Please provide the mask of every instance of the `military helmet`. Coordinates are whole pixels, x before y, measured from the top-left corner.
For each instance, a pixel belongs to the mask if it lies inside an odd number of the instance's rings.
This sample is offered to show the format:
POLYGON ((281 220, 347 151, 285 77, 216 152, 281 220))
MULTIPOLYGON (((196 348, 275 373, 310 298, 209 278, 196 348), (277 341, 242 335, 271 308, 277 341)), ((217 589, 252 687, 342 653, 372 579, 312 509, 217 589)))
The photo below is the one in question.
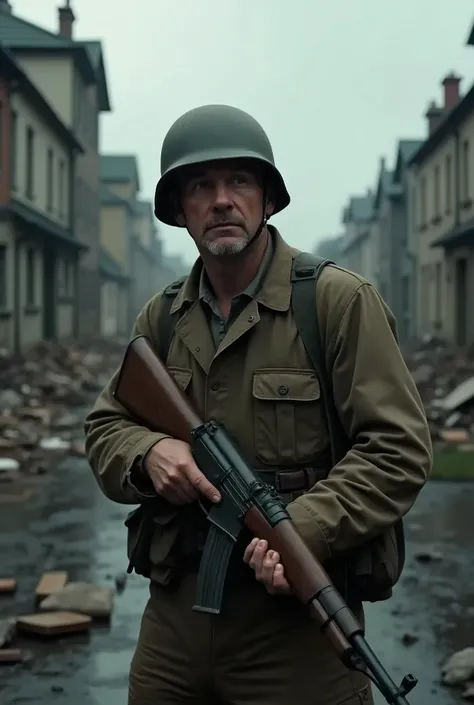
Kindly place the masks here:
POLYGON ((161 177, 155 190, 154 213, 159 220, 170 225, 177 225, 173 213, 171 195, 174 177, 179 169, 189 165, 218 160, 240 158, 255 159, 266 167, 268 183, 275 205, 274 213, 281 211, 291 202, 283 178, 275 165, 273 152, 269 139, 260 124, 248 113, 229 105, 206 105, 188 111, 176 120, 164 138, 161 154, 161 177))

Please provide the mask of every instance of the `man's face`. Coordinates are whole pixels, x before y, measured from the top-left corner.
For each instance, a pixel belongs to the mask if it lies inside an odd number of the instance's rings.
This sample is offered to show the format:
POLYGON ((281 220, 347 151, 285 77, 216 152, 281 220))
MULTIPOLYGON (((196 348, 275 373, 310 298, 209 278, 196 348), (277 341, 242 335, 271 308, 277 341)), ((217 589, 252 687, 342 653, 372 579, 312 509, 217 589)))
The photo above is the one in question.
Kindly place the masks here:
MULTIPOLYGON (((185 225, 199 248, 215 256, 238 254, 244 249, 259 227, 263 216, 263 189, 262 174, 259 168, 251 162, 243 160, 230 160, 199 165, 195 168, 190 168, 183 174, 179 185, 180 213, 177 219, 180 225, 185 225)), ((268 204, 266 210, 268 216, 273 210, 273 204, 268 204)))

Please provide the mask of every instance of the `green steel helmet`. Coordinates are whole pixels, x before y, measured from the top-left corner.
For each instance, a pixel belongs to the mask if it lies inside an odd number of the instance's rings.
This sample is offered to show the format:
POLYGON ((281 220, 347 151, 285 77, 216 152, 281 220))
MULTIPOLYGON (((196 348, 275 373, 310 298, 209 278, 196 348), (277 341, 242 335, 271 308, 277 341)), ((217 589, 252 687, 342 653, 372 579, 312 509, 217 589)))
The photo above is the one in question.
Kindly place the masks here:
POLYGON ((248 113, 229 105, 205 105, 188 111, 176 120, 164 138, 161 154, 161 177, 155 190, 154 212, 156 217, 164 223, 176 226, 172 205, 171 195, 175 175, 180 168, 201 163, 219 160, 240 158, 253 159, 263 164, 266 170, 267 187, 271 189, 275 207, 274 213, 281 211, 291 202, 283 178, 275 165, 272 147, 266 133, 258 122, 248 113))

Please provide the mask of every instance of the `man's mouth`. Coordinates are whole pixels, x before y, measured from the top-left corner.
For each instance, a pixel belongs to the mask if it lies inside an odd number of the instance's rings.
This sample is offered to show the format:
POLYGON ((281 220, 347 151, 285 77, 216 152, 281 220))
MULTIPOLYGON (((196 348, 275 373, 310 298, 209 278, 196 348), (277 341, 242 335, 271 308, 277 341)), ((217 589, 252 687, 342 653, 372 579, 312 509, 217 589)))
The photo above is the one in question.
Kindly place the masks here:
POLYGON ((211 226, 210 226, 209 230, 233 227, 240 227, 238 224, 230 222, 224 222, 222 223, 218 223, 211 226))

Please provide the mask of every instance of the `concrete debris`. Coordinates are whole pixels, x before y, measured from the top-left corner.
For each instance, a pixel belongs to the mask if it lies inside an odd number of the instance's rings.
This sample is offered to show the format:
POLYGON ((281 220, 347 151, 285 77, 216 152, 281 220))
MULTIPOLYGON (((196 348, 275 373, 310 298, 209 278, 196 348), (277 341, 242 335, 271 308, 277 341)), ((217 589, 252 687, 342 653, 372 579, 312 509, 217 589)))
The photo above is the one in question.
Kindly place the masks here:
POLYGON ((88 631, 92 620, 89 616, 83 615, 67 611, 58 611, 49 613, 39 614, 38 613, 22 616, 17 619, 17 627, 19 631, 45 636, 64 636, 67 634, 88 631))
POLYGON ((65 571, 53 571, 49 572, 43 573, 35 591, 35 596, 37 600, 42 600, 62 590, 68 581, 68 573, 65 571))
POLYGON ((0 594, 11 594, 15 592, 17 587, 16 579, 12 578, 0 578, 0 594))
POLYGON ((16 620, 13 618, 6 619, 0 619, 0 649, 10 644, 15 634, 16 630, 16 620))
POLYGON ((470 441, 474 441, 474 349, 459 350, 435 339, 429 339, 417 348, 409 351, 404 350, 404 356, 423 401, 430 424, 433 441, 442 446, 456 445, 458 450, 467 450, 467 448, 459 448, 460 444, 468 445, 470 441))
MULTIPOLYGON (((67 571, 54 571, 42 575, 35 592, 36 600, 41 600, 35 613, 0 619, 0 664, 13 664, 29 659, 28 654, 12 643, 18 633, 61 638, 67 634, 88 631, 94 618, 110 618, 114 605, 114 593, 113 589, 84 582, 67 582, 67 571)), ((16 579, 2 579, 2 583, 16 586, 16 579)), ((5 592, 14 592, 14 590, 5 590, 5 592)))
POLYGON ((45 611, 64 611, 82 614, 95 618, 107 618, 111 616, 113 609, 114 598, 113 591, 109 588, 83 582, 71 582, 66 585, 60 590, 52 594, 40 603, 40 610, 45 611))
POLYGON ((108 379, 111 371, 120 364, 127 341, 97 341, 82 345, 78 343, 64 344, 56 342, 42 342, 22 355, 0 358, 0 480, 7 481, 15 479, 18 474, 41 474, 47 471, 51 465, 66 454, 84 456, 83 435, 83 414, 80 409, 87 408, 108 379))
POLYGON ((466 699, 472 699, 474 695, 474 647, 469 647, 453 654, 441 668, 441 672, 442 682, 446 685, 458 687, 463 687, 462 697, 466 699))

